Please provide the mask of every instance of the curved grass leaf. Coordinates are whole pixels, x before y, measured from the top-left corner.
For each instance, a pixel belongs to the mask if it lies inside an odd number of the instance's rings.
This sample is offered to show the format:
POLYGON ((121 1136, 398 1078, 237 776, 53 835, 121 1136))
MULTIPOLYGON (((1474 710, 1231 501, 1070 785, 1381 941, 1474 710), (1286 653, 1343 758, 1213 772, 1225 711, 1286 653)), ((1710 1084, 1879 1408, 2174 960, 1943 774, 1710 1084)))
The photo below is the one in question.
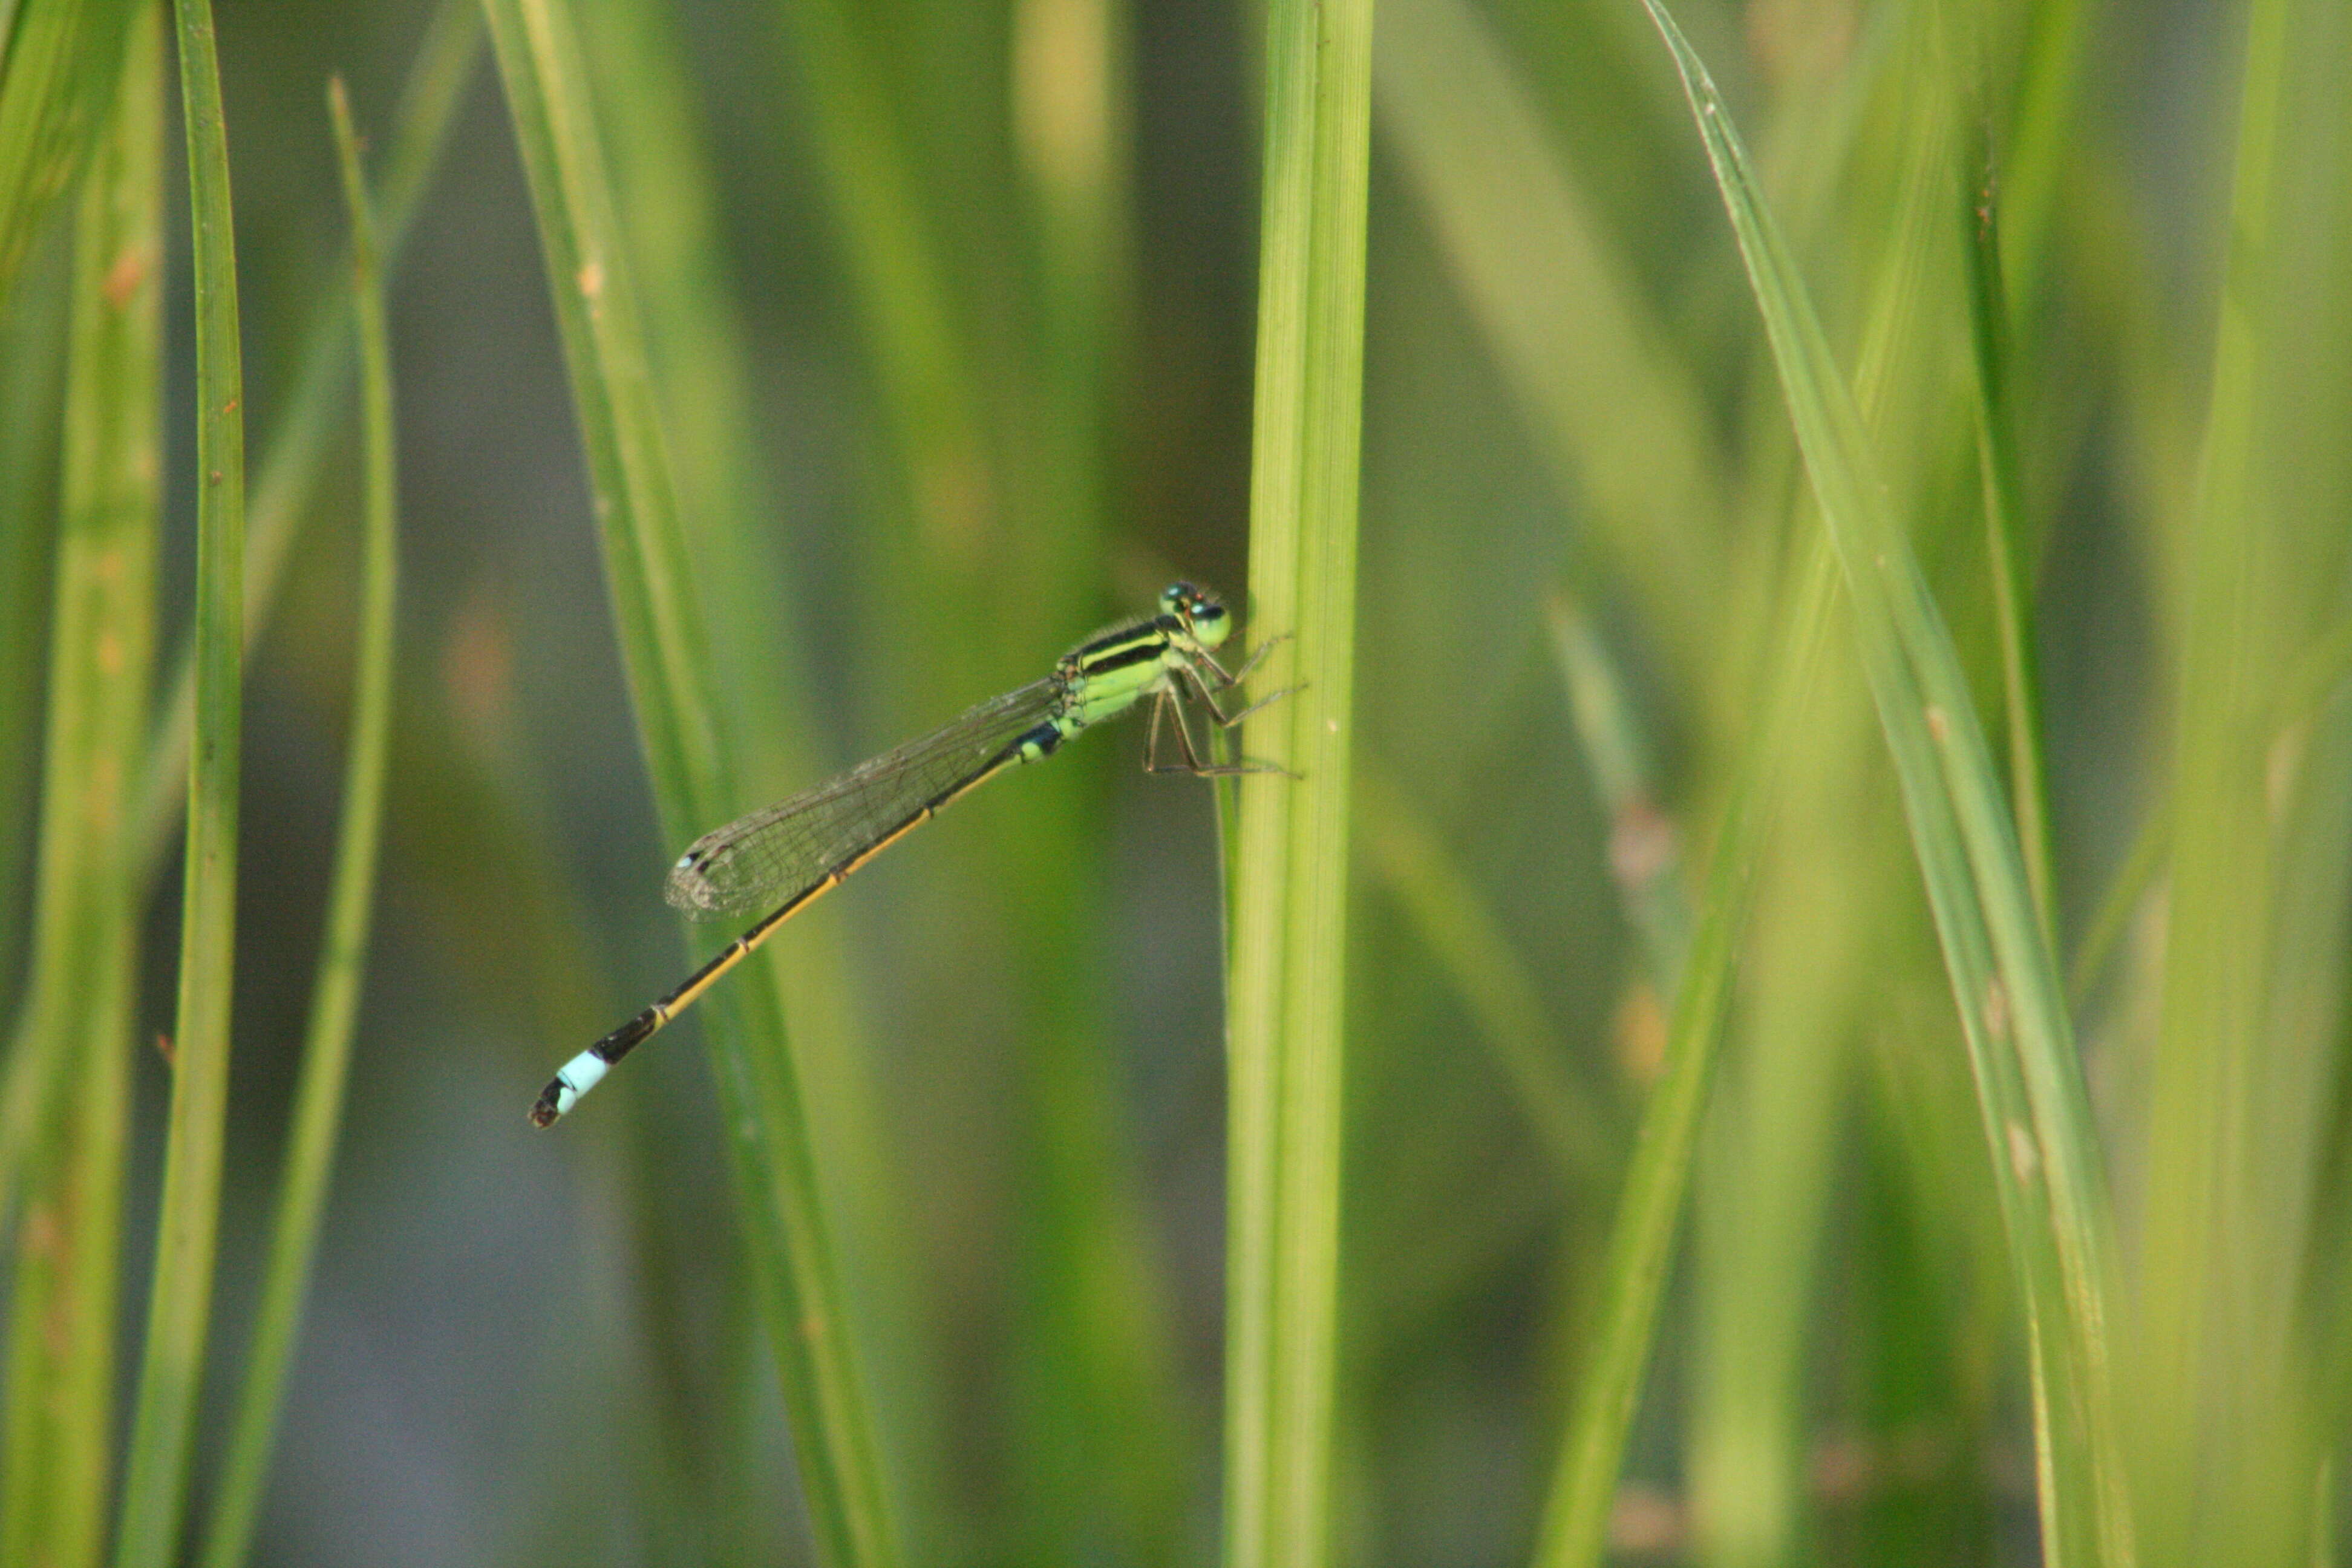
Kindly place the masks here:
POLYGON ((1721 101, 1702 65, 1658 0, 1643 0, 1680 71, 1765 322, 1797 437, 1853 606, 1857 642, 1897 774, 1976 1077, 1987 1142, 2032 1334, 2044 1560, 2053 1565, 2131 1561, 2129 1510, 2108 1401, 2106 1303, 2110 1298, 2113 1245, 2102 1173, 2063 994, 1993 766, 1947 631, 1901 533, 1887 516, 1862 424, 1721 101))

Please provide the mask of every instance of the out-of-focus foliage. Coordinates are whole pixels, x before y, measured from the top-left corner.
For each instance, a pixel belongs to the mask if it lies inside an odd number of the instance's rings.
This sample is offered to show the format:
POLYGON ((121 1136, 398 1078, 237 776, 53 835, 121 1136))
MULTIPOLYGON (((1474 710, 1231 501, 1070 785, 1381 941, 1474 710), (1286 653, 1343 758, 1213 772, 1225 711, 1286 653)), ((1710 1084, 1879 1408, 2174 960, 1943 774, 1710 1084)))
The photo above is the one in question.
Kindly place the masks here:
MULTIPOLYGON (((1682 0, 1990 762, 1949 763, 1957 860, 1887 741, 1959 757, 1951 689, 1906 722, 1872 689, 1873 605, 1836 597, 1764 797, 1731 816, 1818 569, 1818 456, 1671 60, 1638 0, 1377 0, 1372 84, 1334 1382, 1328 1453, 1332 1563, 1418 1567, 1524 1563, 1579 1537, 1561 1456, 1596 1388, 1628 1391, 1622 1466, 1601 1450, 1611 1561, 1781 1564, 2031 1563, 2044 1552, 2040 1435, 2098 1429, 2114 1467, 2048 1468, 2059 1510, 2102 1510, 2105 1565, 2333 1562, 2352 1391, 2352 11, 2337 0, 1682 0), (1711 1089, 1626 1199, 1689 973, 1728 982, 1711 1089), (2088 1109, 2053 1145, 1978 1075, 2037 1028, 2088 1109), (1969 952, 1948 895, 1991 899, 2000 942, 2047 941, 2065 1016, 1969 952), (2033 1205, 2093 1191, 2113 1258, 2046 1288, 2069 1240, 2033 1205), (2036 1411, 2036 1340, 2095 1330, 2084 1404, 2036 1411), (1693 904, 1751 842, 1753 883, 1714 964, 1693 904)), ((468 0, 275 0, 216 12, 255 478, 233 1047, 218 1279, 198 1407, 187 1542, 209 1528, 253 1322, 328 912, 362 582, 361 465, 341 188, 322 90, 348 80, 381 230, 397 384, 401 648, 380 872, 336 1165, 251 1559, 259 1562, 1177 1564, 1217 1560, 1225 1454, 1224 876, 1215 792, 1142 774, 1139 726, 1092 735, 977 795, 814 907, 555 1131, 523 1113, 548 1072, 733 933, 682 942, 657 896, 680 835, 759 806, 1038 673, 1173 577, 1251 584, 1248 513, 1268 93, 1264 9, 1212 0, 514 0, 497 8, 504 71, 468 0), (745 1203, 786 1086, 814 1174, 787 1201, 745 1203), (500 81, 531 60, 581 142, 543 162, 500 81), (851 1501, 801 1491, 871 1442, 851 1501), (540 222, 594 218, 550 275, 540 222), (838 1294, 778 1306, 815 1257, 838 1294)), ((0 1201, 9 1349, 0 1393, 0 1552, 92 1563, 110 1552, 147 1318, 179 952, 186 721, 168 714, 194 587, 199 468, 184 136, 142 5, 0 0, 0 1201), (163 226, 151 266, 130 192, 143 176, 163 226)))

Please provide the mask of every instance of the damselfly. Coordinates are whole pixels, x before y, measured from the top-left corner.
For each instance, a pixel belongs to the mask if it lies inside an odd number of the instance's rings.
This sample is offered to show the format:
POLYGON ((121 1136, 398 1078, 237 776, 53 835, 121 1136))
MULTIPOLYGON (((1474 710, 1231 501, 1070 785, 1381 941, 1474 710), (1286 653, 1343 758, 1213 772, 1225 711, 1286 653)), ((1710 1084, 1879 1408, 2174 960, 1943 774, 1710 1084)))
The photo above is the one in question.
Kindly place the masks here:
POLYGON ((1286 689, 1229 713, 1218 698, 1239 688, 1276 639, 1270 639, 1229 673, 1213 655, 1232 630, 1228 612, 1213 594, 1181 581, 1162 592, 1160 614, 1110 627, 1066 654, 1046 678, 977 706, 935 731, 872 759, 833 780, 709 833, 690 846, 670 872, 665 891, 669 902, 698 918, 766 910, 759 921, 670 992, 565 1065, 531 1109, 531 1122, 543 1128, 565 1113, 627 1052, 662 1028, 784 922, 955 800, 1012 766, 1045 758, 1075 733, 1152 700, 1146 769, 1205 776, 1282 771, 1262 763, 1207 763, 1192 732, 1185 703, 1196 699, 1218 726, 1229 729, 1286 689), (1160 756, 1163 729, 1172 725, 1179 757, 1164 763, 1160 756))

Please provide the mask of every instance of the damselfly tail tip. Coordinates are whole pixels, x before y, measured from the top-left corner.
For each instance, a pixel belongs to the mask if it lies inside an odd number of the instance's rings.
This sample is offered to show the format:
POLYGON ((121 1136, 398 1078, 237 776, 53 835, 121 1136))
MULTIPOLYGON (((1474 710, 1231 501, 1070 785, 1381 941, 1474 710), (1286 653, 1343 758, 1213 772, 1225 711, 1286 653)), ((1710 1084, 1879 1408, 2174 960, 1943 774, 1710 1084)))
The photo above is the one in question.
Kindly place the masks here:
POLYGON ((544 1128, 570 1110, 608 1070, 610 1061, 593 1047, 569 1061, 547 1085, 531 1110, 530 1117, 533 1126, 544 1128))

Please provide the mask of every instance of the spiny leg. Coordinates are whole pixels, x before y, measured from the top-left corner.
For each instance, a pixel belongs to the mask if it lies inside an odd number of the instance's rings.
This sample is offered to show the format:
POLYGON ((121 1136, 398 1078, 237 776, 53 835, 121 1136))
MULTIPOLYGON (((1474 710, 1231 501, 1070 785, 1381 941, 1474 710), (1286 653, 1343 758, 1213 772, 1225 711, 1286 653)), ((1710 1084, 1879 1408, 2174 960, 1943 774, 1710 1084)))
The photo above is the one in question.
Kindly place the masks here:
MULTIPOLYGON (((1153 712, 1155 743, 1161 710, 1172 705, 1175 728, 1184 754, 1181 765, 1157 766, 1156 749, 1147 763, 1148 771, 1158 773, 1185 773, 1202 777, 1239 776, 1259 773, 1283 773, 1294 777, 1303 776, 1277 764, 1244 758, 1234 764, 1203 763, 1191 732, 1181 681, 1177 681, 1160 693, 1153 712)), ((1223 719, 1197 674, 1192 675, 1202 699, 1220 720, 1223 719)))
POLYGON ((1152 713, 1150 739, 1147 751, 1146 771, 1154 773, 1185 773, 1200 776, 1204 770, 1192 739, 1177 689, 1171 686, 1156 694, 1152 713), (1159 749, 1162 720, 1171 715, 1171 708, 1174 728, 1182 761, 1173 764, 1163 763, 1160 759, 1159 749))
MULTIPOLYGON (((1156 694, 1151 710, 1144 766, 1148 773, 1185 771, 1180 768, 1165 768, 1160 764, 1160 755, 1163 721, 1172 698, 1169 691, 1163 690, 1156 694)), ((1181 731, 1181 715, 1178 721, 1181 731)))
MULTIPOLYGON (((1175 683, 1180 686, 1187 679, 1191 684, 1191 691, 1206 708, 1221 728, 1230 729, 1258 710, 1298 689, 1297 686, 1283 688, 1249 704, 1229 717, 1216 698, 1216 691, 1232 689, 1230 685, 1217 685, 1195 664, 1189 661, 1177 668, 1175 683)), ((1211 672, 1222 679, 1223 672, 1213 668, 1211 672)))
POLYGON ((1228 716, 1203 686, 1200 695, 1210 710, 1214 721, 1222 728, 1232 729, 1255 712, 1282 699, 1304 689, 1304 682, 1278 689, 1263 697, 1228 716))
POLYGON ((1269 637, 1250 652, 1242 664, 1229 674, 1207 649, 1201 649, 1198 657, 1217 677, 1222 690, 1241 685, 1265 658, 1274 647, 1291 638, 1296 634, 1285 632, 1269 637))
MULTIPOLYGON (((1208 682, 1198 671, 1188 667, 1182 673, 1191 679, 1198 697, 1220 728, 1231 730, 1255 712, 1270 704, 1304 689, 1306 682, 1286 687, 1265 696, 1229 715, 1223 710, 1208 682)), ((1275 768, 1268 764, 1271 771, 1291 772, 1287 769, 1275 768)))

